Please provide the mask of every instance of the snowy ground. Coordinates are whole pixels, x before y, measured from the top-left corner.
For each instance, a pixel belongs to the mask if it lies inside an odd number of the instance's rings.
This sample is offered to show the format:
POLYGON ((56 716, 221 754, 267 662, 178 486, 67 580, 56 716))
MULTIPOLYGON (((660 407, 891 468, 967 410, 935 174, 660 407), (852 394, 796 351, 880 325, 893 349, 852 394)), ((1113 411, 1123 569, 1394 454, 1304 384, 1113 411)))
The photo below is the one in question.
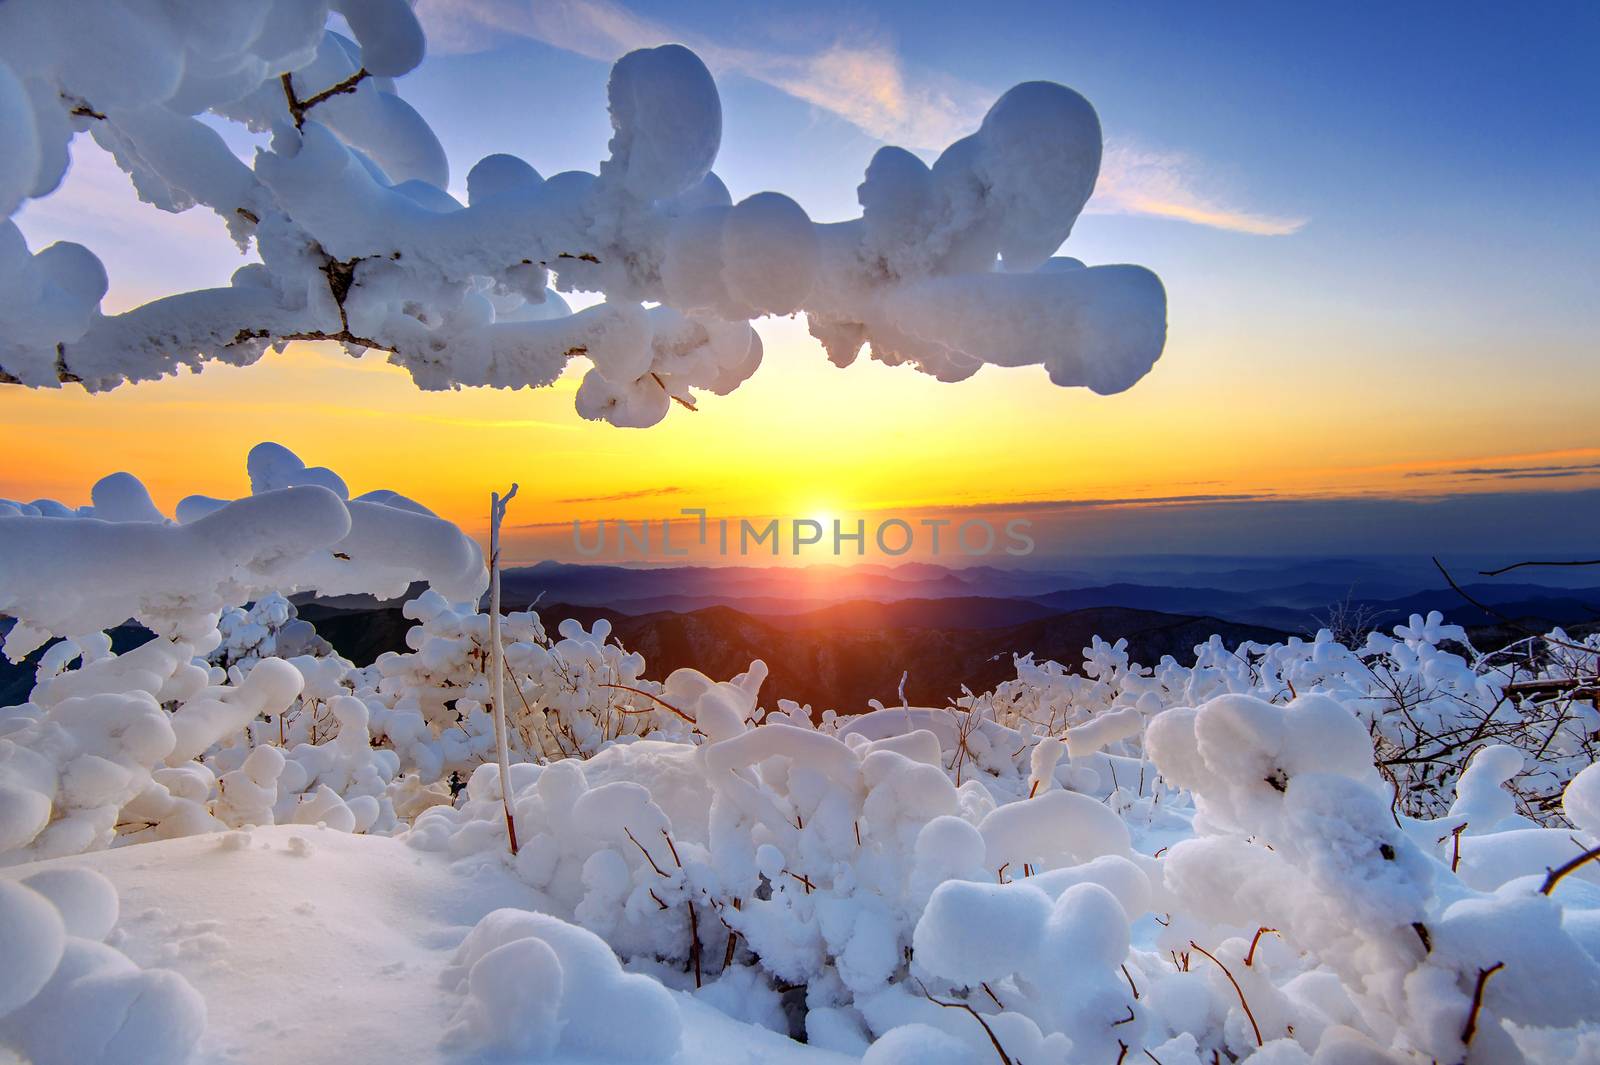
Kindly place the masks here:
MULTIPOLYGON (((495 1060, 439 1046, 462 996, 440 986, 455 949, 477 920, 499 907, 532 905, 538 895, 494 861, 457 865, 392 838, 346 834, 312 826, 279 826, 153 843, 0 870, 0 879, 15 879, 62 865, 94 869, 116 884, 122 915, 109 941, 142 967, 170 968, 185 976, 204 998, 208 1025, 193 1061, 210 1065, 265 1065, 293 1061, 354 1065, 495 1060)), ((675 1061, 712 1065, 761 1062, 773 1065, 831 1065, 851 1058, 798 1044, 761 1028, 735 1021, 686 993, 674 992, 683 1022, 683 1047, 675 1061)), ((548 1061, 569 1065, 605 1060, 563 1051, 548 1061)))

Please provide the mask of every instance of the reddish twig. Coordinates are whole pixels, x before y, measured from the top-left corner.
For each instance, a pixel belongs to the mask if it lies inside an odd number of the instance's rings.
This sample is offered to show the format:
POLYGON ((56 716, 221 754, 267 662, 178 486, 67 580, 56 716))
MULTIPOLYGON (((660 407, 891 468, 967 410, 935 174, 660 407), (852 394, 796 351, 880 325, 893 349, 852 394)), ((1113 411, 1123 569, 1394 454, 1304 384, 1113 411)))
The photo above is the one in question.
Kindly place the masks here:
POLYGON ((665 839, 668 845, 676 866, 681 869, 682 863, 669 832, 665 829, 661 829, 661 833, 665 839))
POLYGON ((932 996, 928 991, 925 986, 921 986, 919 981, 924 997, 934 1004, 944 1008, 956 1008, 964 1010, 974 1017, 988 1036, 1003 1065, 1014 1065, 1012 1058, 1008 1055, 994 1031, 979 1012, 966 1002, 956 1001, 946 1002, 932 996))
POLYGON ((670 874, 663 870, 654 860, 648 851, 633 835, 630 830, 625 827, 624 831, 627 836, 641 852, 645 856, 647 861, 655 872, 660 876, 664 878, 670 878, 670 874))
POLYGON ((1252 1027, 1258 1046, 1262 1046, 1264 1042, 1258 1025, 1255 1019, 1242 989, 1227 967, 1218 959, 1195 941, 1191 939, 1190 944, 1192 948, 1199 951, 1219 967, 1232 985, 1239 998, 1244 1012, 1252 1027))
POLYGON ((1547 869, 1547 876, 1540 890, 1543 895, 1550 895, 1558 882, 1567 875, 1588 862, 1600 857, 1600 847, 1595 847, 1579 855, 1570 861, 1555 869, 1547 869))
MULTIPOLYGON (((628 685, 617 683, 601 683, 598 687, 621 689, 651 699, 658 704, 691 724, 697 724, 696 720, 678 708, 666 702, 653 694, 628 685)), ((628 713, 627 709, 619 712, 628 713)))
POLYGON ((1278 930, 1272 928, 1260 927, 1252 938, 1251 945, 1244 958, 1244 964, 1249 967, 1253 966, 1253 957, 1262 936, 1267 933, 1278 934, 1278 930))
POLYGON ((1482 1008, 1486 985, 1490 977, 1504 968, 1504 962, 1498 962, 1488 968, 1479 970, 1477 977, 1468 1018, 1461 1036, 1464 1045, 1469 1045, 1476 1034, 1479 1014, 1482 1008))

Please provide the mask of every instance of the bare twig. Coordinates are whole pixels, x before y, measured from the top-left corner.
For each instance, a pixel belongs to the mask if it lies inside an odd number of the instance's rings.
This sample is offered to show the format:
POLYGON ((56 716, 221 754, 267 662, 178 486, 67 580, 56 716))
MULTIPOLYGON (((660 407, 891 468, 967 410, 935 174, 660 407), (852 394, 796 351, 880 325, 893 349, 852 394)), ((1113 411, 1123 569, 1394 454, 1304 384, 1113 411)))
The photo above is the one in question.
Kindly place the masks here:
POLYGON ((645 847, 633 835, 630 830, 625 827, 624 831, 627 836, 635 845, 639 849, 653 869, 659 876, 670 879, 670 874, 665 871, 658 865, 645 847))
POLYGON ((1251 1024, 1258 1046, 1264 1045, 1259 1027, 1254 1017, 1245 995, 1237 981, 1222 962, 1192 939, 1189 945, 1215 963, 1232 985, 1240 1000, 1244 1013, 1251 1024))
POLYGON ((1543 895, 1550 895, 1558 882, 1564 877, 1583 865, 1600 857, 1600 845, 1586 851, 1556 869, 1547 869, 1547 876, 1540 890, 1543 895))
POLYGON ((652 700, 677 716, 691 724, 698 723, 683 711, 675 706, 646 691, 622 683, 601 683, 598 687, 619 689, 628 691, 652 700))
POLYGON ((1279 934, 1277 929, 1265 927, 1260 927, 1253 936, 1250 947, 1244 958, 1244 964, 1248 967, 1252 967, 1254 954, 1261 939, 1264 934, 1279 934))
POLYGON ((692 900, 687 903, 692 942, 690 950, 695 980, 695 985, 698 990, 702 985, 701 949, 698 933, 698 925, 696 908, 692 900))
POLYGON ((1125 964, 1121 964, 1121 969, 1122 973, 1129 983, 1135 1000, 1139 1000, 1140 996, 1138 988, 1127 968, 1125 964))
POLYGON ((1545 634, 1541 634, 1510 617, 1476 599, 1464 590, 1447 571, 1438 558, 1434 557, 1432 561, 1452 589, 1471 605, 1502 622, 1514 630, 1545 641, 1550 644, 1587 654, 1594 654, 1594 648, 1577 645, 1554 639, 1545 634))
POLYGON ((968 1003, 960 1001, 945 1001, 935 998, 919 980, 919 985, 925 998, 936 1005, 945 1008, 954 1008, 964 1010, 974 1017, 986 1033, 1003 1065, 1014 1065, 1013 1060, 1007 1053, 993 1030, 981 1014, 968 1003))
POLYGON ((1486 985, 1490 977, 1504 968, 1505 963, 1502 961, 1478 972, 1469 1013, 1461 1038, 1464 1045, 1469 1045, 1476 1034, 1479 1016, 1482 1006, 1486 985))
POLYGON ((1494 577, 1524 567, 1583 567, 1600 565, 1600 559, 1589 560, 1531 561, 1518 562, 1497 569, 1479 571, 1480 575, 1494 577))
POLYGON ((337 95, 355 92, 361 82, 369 76, 369 72, 363 67, 354 74, 330 87, 304 99, 299 97, 294 87, 291 73, 285 73, 280 76, 287 107, 297 129, 303 129, 306 113, 315 106, 337 95))

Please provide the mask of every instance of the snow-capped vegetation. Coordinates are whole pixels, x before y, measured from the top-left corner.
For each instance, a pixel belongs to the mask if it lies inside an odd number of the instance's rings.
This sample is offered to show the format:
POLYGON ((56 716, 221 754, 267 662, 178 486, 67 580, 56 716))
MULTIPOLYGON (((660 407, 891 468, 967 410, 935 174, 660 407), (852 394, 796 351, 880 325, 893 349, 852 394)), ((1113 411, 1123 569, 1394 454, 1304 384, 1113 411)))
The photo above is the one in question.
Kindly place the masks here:
POLYGON ((709 71, 691 51, 675 44, 632 52, 616 63, 609 85, 610 155, 597 169, 544 176, 512 154, 488 155, 465 175, 465 204, 450 193, 450 167, 430 124, 400 97, 395 80, 422 61, 423 33, 407 0, 176 5, 170 10, 112 1, 87 14, 44 0, 19 0, 0 9, 0 208, 5 214, 60 185, 75 134, 88 133, 128 173, 143 200, 168 212, 206 206, 259 261, 240 267, 227 287, 174 295, 117 315, 100 311, 109 279, 92 250, 67 242, 30 252, 14 223, 0 225, 0 382, 107 389, 215 360, 247 365, 290 340, 332 339, 354 354, 381 349, 423 388, 550 386, 575 357, 592 363, 575 398, 580 415, 633 427, 660 422, 674 400, 693 408, 696 388, 725 396, 757 370, 763 351, 750 319, 802 311, 833 362, 846 366, 870 343, 873 357, 957 382, 986 365, 1043 365, 1054 384, 1120 393, 1147 373, 1165 346, 1165 290, 1150 270, 1055 257, 1094 187, 1103 154, 1099 118, 1083 96, 1052 82, 1025 82, 999 98, 975 132, 951 145, 931 167, 897 146, 877 152, 860 187, 861 218, 820 226, 784 194, 762 191, 735 204, 712 168, 722 140, 721 101, 709 71), (228 125, 255 135, 254 160, 240 160, 217 130, 228 125), (604 303, 571 314, 560 292, 601 292, 604 303))
MULTIPOLYGON (((598 624, 483 613, 484 553, 454 525, 392 491, 352 496, 340 476, 268 443, 250 453, 247 497, 187 497, 169 517, 128 473, 95 484, 89 506, 0 500, 0 601, 12 660, 43 648, 30 697, 0 715, 0 1051, 34 1064, 412 1060, 1001 1062, 1005 1065, 1582 1061, 1600 1056, 1600 812, 1594 698, 1568 683, 1600 669, 1600 639, 1553 634, 1484 655, 1434 614, 1347 647, 1329 634, 1273 646, 1206 644, 1146 668, 1099 639, 1072 666, 1019 658, 1015 680, 941 707, 800 706, 765 688, 764 663, 724 680, 684 668, 659 678, 598 624), (293 593, 398 595, 418 581, 407 650, 357 668, 294 616, 293 593), (133 618, 156 638, 118 655, 105 631, 133 618)), ((161 210, 212 209, 252 260, 227 285, 105 315, 106 274, 91 250, 67 242, 31 251, 13 222, 0 224, 0 384, 108 389, 216 360, 245 365, 296 339, 384 351, 424 388, 549 386, 575 357, 591 363, 575 398, 580 415, 638 427, 747 380, 763 356, 751 319, 800 311, 834 363, 871 356, 956 382, 986 365, 1044 365, 1052 383, 1119 393, 1148 372, 1165 345, 1165 291, 1149 270, 1057 257, 1100 171, 1100 122, 1084 98, 1052 82, 1017 85, 931 166, 893 146, 877 152, 860 187, 861 218, 820 226, 781 193, 733 200, 715 174, 722 106, 706 66, 680 45, 631 52, 610 77, 611 152, 594 173, 543 175, 510 154, 478 161, 457 200, 440 143, 394 82, 423 58, 423 34, 406 0, 76 4, 13 0, 0 5, 0 205, 50 195, 86 132, 161 210), (256 138, 249 165, 216 132, 228 122, 256 138), (599 292, 605 301, 571 314, 560 292, 599 292)))
MULTIPOLYGON (((1349 648, 1328 634, 1271 646, 1206 644, 1146 668, 1098 638, 1073 668, 1019 657, 1016 679, 942 707, 802 707, 763 689, 764 664, 724 681, 685 668, 659 680, 600 623, 546 628, 532 611, 502 617, 510 790, 503 796, 493 716, 489 617, 476 608, 484 564, 456 532, 398 570, 434 583, 406 606, 409 649, 360 668, 334 654, 263 577, 220 582, 207 567, 143 571, 167 596, 101 597, 164 634, 118 656, 102 633, 61 639, 44 653, 29 702, 0 711, 0 860, 24 877, 4 898, 29 975, 0 1034, 37 1063, 84 1060, 78 1044, 39 1033, 68 999, 45 983, 68 949, 40 931, 32 876, 99 867, 99 853, 211 833, 242 851, 250 831, 281 824, 389 838, 456 877, 476 927, 433 974, 451 1008, 435 1037, 452 1053, 665 1061, 683 1053, 682 991, 731 1018, 870 1061, 1102 1062, 1145 1052, 1161 1061, 1543 1060, 1594 1051, 1600 1038, 1600 865, 1577 861, 1600 842, 1600 771, 1592 766, 1600 718, 1592 703, 1530 682, 1594 676, 1600 645, 1555 632, 1510 654, 1478 654, 1461 630, 1421 616, 1349 648), (609 1019, 620 1011, 637 1020, 624 1034, 609 1019)), ((0 520, 0 559, 52 527, 57 580, 76 566, 80 529, 111 557, 248 505, 263 505, 254 543, 289 590, 315 587, 329 569, 347 591, 367 556, 337 521, 310 546, 288 502, 311 490, 334 516, 359 507, 281 448, 263 444, 250 459, 256 493, 186 523, 107 507, 74 516, 45 504, 0 520)), ((206 988, 100 951, 153 1016, 103 1035, 106 1060, 171 1060, 173 1044, 208 1046, 197 1010, 206 988)), ((4 602, 33 633, 66 635, 55 600, 20 593, 4 602)), ((447 524, 389 496, 367 507, 417 521, 447 524)), ((132 478, 116 477, 121 498, 149 499, 132 478)), ((381 588, 397 569, 365 569, 381 588)))

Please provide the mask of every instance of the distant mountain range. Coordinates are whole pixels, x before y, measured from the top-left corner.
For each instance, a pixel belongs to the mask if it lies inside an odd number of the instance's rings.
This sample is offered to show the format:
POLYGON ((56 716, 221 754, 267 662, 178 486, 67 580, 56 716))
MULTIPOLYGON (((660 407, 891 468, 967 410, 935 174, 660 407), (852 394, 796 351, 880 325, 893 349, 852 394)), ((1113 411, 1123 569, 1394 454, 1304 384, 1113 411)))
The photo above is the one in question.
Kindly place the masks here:
MULTIPOLYGON (((552 633, 560 618, 609 619, 624 646, 644 653, 653 679, 687 665, 719 678, 731 677, 761 657, 773 671, 766 693, 843 711, 863 710, 869 698, 893 705, 903 670, 912 702, 939 705, 966 686, 979 692, 1014 674, 1010 655, 1029 652, 1076 667, 1091 636, 1128 639, 1133 659, 1151 665, 1166 653, 1185 660, 1195 644, 1218 632, 1228 643, 1309 634, 1338 611, 1384 630, 1431 609, 1470 629, 1477 645, 1486 649, 1558 624, 1577 634, 1600 629, 1600 587, 1560 587, 1523 581, 1474 581, 1464 589, 1493 613, 1467 603, 1429 564, 1403 560, 1207 560, 1153 559, 1074 571, 1039 572, 986 566, 954 568, 928 564, 785 567, 639 567, 548 563, 506 571, 503 588, 509 609, 535 604, 552 633)), ((363 665, 385 651, 403 649, 407 622, 398 603, 348 596, 297 600, 300 611, 342 654, 363 665)), ((0 664, 0 706, 20 701, 31 686, 32 667, 0 664)), ((142 630, 129 625, 115 631, 119 648, 137 640, 142 630)))
POLYGON ((1194 572, 1127 566, 1108 582, 1104 572, 1041 572, 978 566, 957 569, 929 564, 783 567, 635 567, 549 563, 508 570, 503 581, 507 603, 526 604, 537 600, 603 607, 629 614, 682 613, 723 605, 779 623, 785 615, 806 615, 854 625, 871 611, 860 604, 920 604, 887 610, 884 616, 912 626, 918 616, 938 616, 925 627, 1001 627, 1060 613, 1091 608, 1118 607, 1189 616, 1212 616, 1240 624, 1265 626, 1296 634, 1314 632, 1335 612, 1358 612, 1386 628, 1404 622, 1410 614, 1439 610, 1449 621, 1467 626, 1497 624, 1502 616, 1564 626, 1600 620, 1600 587, 1567 588, 1505 580, 1468 582, 1464 591, 1496 613, 1473 607, 1429 565, 1351 560, 1327 560, 1194 572), (844 603, 857 604, 850 612, 829 616, 827 608, 844 603))

